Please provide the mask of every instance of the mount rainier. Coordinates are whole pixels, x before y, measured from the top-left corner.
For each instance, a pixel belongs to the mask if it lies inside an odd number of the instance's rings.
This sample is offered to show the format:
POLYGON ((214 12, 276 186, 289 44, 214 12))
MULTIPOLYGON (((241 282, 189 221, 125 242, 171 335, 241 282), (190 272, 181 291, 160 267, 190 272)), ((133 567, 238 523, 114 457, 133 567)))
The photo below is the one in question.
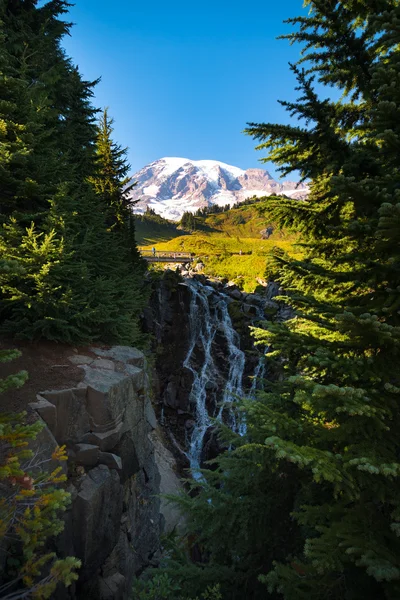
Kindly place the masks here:
POLYGON ((129 198, 133 201, 139 201, 134 205, 133 212, 141 214, 145 212, 148 207, 165 218, 178 221, 185 211, 194 212, 201 208, 217 204, 218 206, 231 205, 243 201, 252 196, 260 197, 275 194, 284 194, 292 198, 302 199, 308 196, 308 184, 298 184, 288 181, 279 182, 274 180, 266 170, 253 168, 245 170, 220 162, 212 160, 201 160, 195 161, 183 158, 167 157, 153 162, 134 174, 132 178, 137 184, 129 193, 129 198))

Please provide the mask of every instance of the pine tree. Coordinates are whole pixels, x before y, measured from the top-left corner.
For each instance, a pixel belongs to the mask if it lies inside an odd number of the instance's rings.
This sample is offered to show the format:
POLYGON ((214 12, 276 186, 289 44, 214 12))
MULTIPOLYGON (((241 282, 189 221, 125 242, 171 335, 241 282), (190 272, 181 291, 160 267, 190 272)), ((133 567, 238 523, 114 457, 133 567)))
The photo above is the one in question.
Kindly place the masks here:
POLYGON ((397 362, 399 355, 399 284, 397 230, 399 166, 398 155, 400 97, 396 84, 400 76, 398 23, 400 6, 395 2, 340 2, 312 1, 309 16, 291 21, 299 29, 288 38, 305 44, 301 65, 293 66, 302 96, 294 103, 283 103, 292 115, 303 121, 305 127, 251 124, 247 132, 261 142, 258 149, 266 149, 284 173, 299 169, 303 179, 311 178, 311 193, 308 202, 271 201, 270 207, 279 224, 301 232, 303 260, 294 260, 278 252, 270 259, 297 317, 285 324, 269 326, 268 333, 256 332, 259 340, 272 346, 271 359, 283 368, 284 379, 277 394, 272 392, 247 410, 262 423, 270 461, 297 466, 301 487, 295 498, 295 515, 304 536, 303 548, 289 562, 279 562, 266 578, 270 591, 277 590, 288 600, 334 598, 338 599, 397 598, 400 594, 400 543, 398 537, 400 474, 397 433, 399 427, 397 362), (313 80, 340 88, 345 95, 339 102, 319 99, 313 80))
POLYGON ((22 272, 2 276, 0 291, 0 317, 3 331, 30 339, 41 337, 55 340, 87 342, 96 339, 112 342, 136 343, 139 336, 137 318, 143 302, 137 271, 142 275, 143 269, 134 239, 133 219, 125 206, 126 223, 117 230, 109 225, 122 219, 122 205, 113 203, 125 184, 117 181, 128 167, 124 160, 124 151, 110 141, 114 173, 113 185, 120 186, 120 191, 97 193, 91 182, 101 177, 101 152, 96 151, 96 110, 92 104, 94 82, 85 81, 61 48, 61 37, 69 32, 70 24, 61 19, 69 5, 63 0, 54 0, 38 8, 38 2, 23 2, 18 0, 1 4, 4 78, 0 81, 9 100, 0 104, 3 116, 4 150, 0 157, 0 176, 5 184, 0 198, 2 230, 0 234, 0 252, 5 259, 19 262, 22 272))
POLYGON ((129 212, 129 200, 128 193, 135 184, 128 175, 130 170, 130 166, 126 159, 127 149, 122 147, 114 142, 112 138, 114 120, 108 116, 108 108, 103 111, 98 125, 96 150, 97 154, 97 169, 96 174, 91 180, 97 193, 102 195, 105 199, 110 208, 110 217, 115 222, 109 223, 111 227, 116 225, 125 226, 129 212))
POLYGON ((196 229, 196 219, 194 214, 190 212, 184 212, 181 218, 180 225, 183 229, 186 229, 191 231, 195 231, 196 229))

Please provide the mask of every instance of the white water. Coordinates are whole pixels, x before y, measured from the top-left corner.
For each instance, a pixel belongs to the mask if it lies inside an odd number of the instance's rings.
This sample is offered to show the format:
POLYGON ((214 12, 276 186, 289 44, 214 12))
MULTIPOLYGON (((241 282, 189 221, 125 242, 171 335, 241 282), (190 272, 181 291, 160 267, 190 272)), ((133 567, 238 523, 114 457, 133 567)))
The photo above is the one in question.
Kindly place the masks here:
POLYGON ((188 456, 193 477, 197 479, 201 478, 199 472, 204 439, 207 431, 212 425, 212 419, 222 420, 223 415, 228 411, 231 428, 237 429, 233 411, 229 409, 229 405, 239 396, 243 393, 242 384, 245 361, 245 354, 240 348, 240 337, 233 327, 228 310, 227 297, 222 294, 218 294, 212 287, 204 286, 194 279, 189 279, 186 284, 191 292, 191 299, 189 315, 190 329, 189 348, 183 366, 189 369, 194 377, 189 399, 195 406, 195 424, 190 438, 188 456), (217 331, 225 337, 227 349, 226 364, 228 370, 222 400, 218 405, 216 414, 210 414, 209 410, 215 409, 215 404, 207 406, 207 388, 215 386, 217 381, 223 377, 214 360, 212 353, 212 346, 217 331))
MULTIPOLYGON (((191 295, 189 315, 189 325, 190 329, 189 348, 183 364, 192 374, 193 381, 188 400, 195 406, 193 411, 195 419, 194 427, 189 435, 187 456, 193 477, 198 480, 202 478, 200 471, 204 441, 207 431, 213 425, 213 421, 223 421, 242 436, 246 431, 246 422, 244 416, 238 419, 232 406, 233 402, 244 395, 251 399, 255 399, 257 391, 265 389, 263 382, 266 372, 266 355, 268 346, 260 357, 253 374, 250 388, 243 390, 243 378, 245 366, 245 354, 240 348, 240 337, 234 328, 228 311, 229 297, 209 286, 203 285, 195 279, 187 279, 184 284, 189 288, 191 295), (218 333, 219 352, 225 349, 224 364, 221 364, 221 355, 217 358, 215 338, 218 333), (222 393, 216 392, 221 389, 221 381, 225 381, 222 393), (225 339, 221 343, 221 335, 225 339)), ((258 306, 257 318, 264 319, 264 310, 258 306)))
POLYGON ((212 357, 211 348, 216 331, 214 320, 211 315, 208 297, 209 291, 194 280, 188 280, 187 284, 191 292, 191 298, 189 318, 190 328, 190 340, 189 349, 183 365, 190 370, 193 376, 193 382, 189 398, 195 405, 195 415, 196 419, 190 441, 188 456, 192 473, 195 478, 199 477, 198 470, 200 466, 201 454, 205 433, 211 425, 211 420, 206 406, 207 394, 206 385, 215 378, 217 371, 212 357), (194 352, 197 346, 204 352, 204 360, 200 369, 196 368, 194 361, 194 352))

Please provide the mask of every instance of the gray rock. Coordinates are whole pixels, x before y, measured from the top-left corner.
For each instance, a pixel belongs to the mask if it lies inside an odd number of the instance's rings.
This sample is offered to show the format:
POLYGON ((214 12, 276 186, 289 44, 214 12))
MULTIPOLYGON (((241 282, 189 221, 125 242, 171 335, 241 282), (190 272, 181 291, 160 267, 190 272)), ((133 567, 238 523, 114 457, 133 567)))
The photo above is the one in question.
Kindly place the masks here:
POLYGON ((99 586, 99 593, 98 600, 123 600, 125 593, 126 579, 122 574, 118 572, 109 577, 100 579, 99 586))
POLYGON ((57 413, 55 405, 50 402, 42 397, 38 393, 37 398, 37 402, 28 404, 30 407, 36 411, 47 425, 52 432, 56 431, 57 417, 57 413))
POLYGON ((110 371, 109 369, 94 368, 91 366, 84 365, 81 367, 85 370, 85 375, 83 383, 95 389, 103 392, 108 393, 113 386, 117 386, 126 376, 122 373, 110 371))
POLYGON ((77 496, 72 508, 73 524, 73 538, 75 555, 83 561, 83 565, 80 574, 83 580, 87 579, 104 561, 111 552, 118 540, 120 523, 122 512, 122 488, 119 481, 119 475, 115 470, 111 470, 105 465, 99 465, 90 471, 86 476, 81 479, 77 496))
MULTIPOLYGON (((175 459, 172 454, 164 445, 156 430, 149 435, 155 450, 155 458, 158 469, 160 473, 160 494, 165 495, 175 495, 182 491, 183 487, 177 475, 177 465, 175 459)), ((183 533, 185 522, 184 518, 177 506, 171 503, 162 496, 161 499, 160 512, 163 517, 165 531, 169 532, 176 528, 178 529, 179 533, 183 533)))
POLYGON ((68 360, 72 363, 76 365, 82 365, 84 364, 89 365, 93 362, 94 358, 85 355, 81 355, 78 354, 68 357, 68 360))
POLYGON ((173 381, 169 381, 166 388, 164 395, 164 403, 172 408, 176 408, 179 406, 179 402, 177 400, 177 386, 175 382, 173 381))
MULTIPOLYGON (((113 448, 113 452, 121 458, 122 462, 122 469, 119 474, 121 479, 121 483, 125 483, 128 479, 138 472, 141 468, 139 462, 134 442, 132 438, 132 432, 128 431, 123 434, 123 435, 117 445, 113 448)), ((136 429, 134 433, 138 432, 136 429)))
POLYGON ((153 430, 157 427, 157 421, 153 406, 151 402, 148 398, 145 404, 145 416, 147 420, 148 423, 153 430))
POLYGON ((265 297, 259 294, 249 294, 245 296, 244 301, 249 304, 259 306, 263 306, 265 302, 265 297))
POLYGON ((88 433, 83 436, 82 441, 87 444, 97 445, 101 451, 107 451, 113 449, 120 439, 122 434, 123 426, 121 422, 118 426, 103 433, 101 432, 95 432, 93 431, 88 433))
POLYGON ((102 464, 107 465, 109 469, 115 469, 121 471, 122 469, 122 461, 120 457, 112 453, 104 452, 100 452, 99 457, 99 463, 102 464))
POLYGON ((125 367, 126 373, 130 375, 132 383, 134 388, 137 392, 141 392, 145 387, 145 374, 144 370, 128 363, 125 367))
POLYGON ((254 315, 258 314, 257 313, 257 309, 256 306, 250 304, 244 303, 242 305, 242 309, 245 314, 254 315))
POLYGON ((87 467, 93 467, 97 464, 99 460, 100 452, 99 446, 88 444, 80 443, 75 445, 75 461, 87 467))
POLYGON ((91 428, 88 415, 85 404, 86 400, 86 388, 72 388, 72 389, 49 391, 40 392, 40 396, 52 404, 56 407, 56 419, 55 423, 49 424, 50 429, 57 441, 59 445, 68 444, 79 443, 83 437, 91 428))
POLYGON ((91 367, 97 368, 98 369, 102 369, 114 371, 115 369, 115 363, 111 360, 103 358, 97 358, 91 363, 91 367))
POLYGON ((233 299, 238 300, 242 300, 242 293, 237 289, 230 290, 230 288, 227 292, 233 299))
POLYGON ((91 350, 99 356, 112 359, 129 364, 132 364, 139 367, 145 367, 145 359, 144 354, 140 351, 134 348, 127 346, 114 346, 111 348, 106 350, 97 348, 91 348, 91 350))

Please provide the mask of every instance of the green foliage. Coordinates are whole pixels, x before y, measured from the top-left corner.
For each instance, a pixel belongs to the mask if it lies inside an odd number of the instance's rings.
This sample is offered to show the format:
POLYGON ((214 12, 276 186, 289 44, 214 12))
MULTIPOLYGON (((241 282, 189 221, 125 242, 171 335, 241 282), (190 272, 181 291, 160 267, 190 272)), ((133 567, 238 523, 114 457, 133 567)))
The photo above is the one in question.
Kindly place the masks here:
MULTIPOLYGON (((70 500, 70 495, 58 485, 67 479, 61 472, 61 466, 48 473, 45 466, 51 459, 44 459, 27 448, 28 440, 34 440, 42 427, 41 421, 27 426, 24 421, 26 414, 8 415, 1 413, 0 418, 0 451, 1 455, 0 474, 0 543, 2 551, 7 553, 9 557, 1 578, 0 592, 3 598, 19 598, 28 595, 40 599, 50 598, 59 583, 68 586, 77 579, 76 571, 81 562, 71 556, 60 560, 55 553, 46 550, 46 543, 49 538, 58 534, 64 529, 64 522, 58 516, 59 511, 64 511, 70 500)), ((52 460, 59 461, 66 460, 64 448, 53 451, 52 460)))
MULTIPOLYGON (((136 218, 137 228, 142 243, 150 244, 150 249, 155 243, 158 251, 179 251, 192 252, 200 257, 205 266, 204 273, 210 275, 237 281, 246 292, 253 292, 257 286, 257 279, 264 278, 266 257, 273 246, 277 246, 293 255, 299 255, 299 249, 295 246, 296 236, 276 229, 269 239, 262 239, 262 233, 268 224, 272 224, 271 217, 268 212, 267 203, 258 199, 257 202, 249 203, 221 212, 195 216, 196 230, 189 235, 173 228, 172 224, 158 217, 165 224, 159 226, 155 223, 149 221, 147 216, 136 218), (142 226, 142 218, 146 219, 142 226)), ((195 218, 189 212, 190 218, 195 218)))
POLYGON ((18 265, 18 269, 0 275, 0 316, 3 331, 30 339, 42 337, 53 340, 86 342, 96 339, 112 342, 135 343, 139 339, 138 316, 144 301, 141 283, 144 268, 135 244, 133 219, 128 209, 126 152, 111 140, 112 123, 105 110, 98 128, 96 124, 97 111, 91 104, 95 82, 85 81, 66 55, 61 45, 62 37, 69 32, 71 25, 61 20, 69 5, 64 0, 58 0, 38 7, 36 2, 3 3, 0 8, 0 85, 3 93, 0 105, 0 255, 18 265))
POLYGON ((303 178, 312 178, 310 199, 300 204, 289 200, 269 203, 271 212, 278 224, 300 232, 303 256, 297 260, 281 252, 274 252, 269 264, 287 294, 286 301, 296 310, 296 318, 284 324, 270 324, 267 332, 255 331, 259 341, 272 347, 269 358, 282 373, 282 383, 247 410, 262 422, 267 463, 293 466, 301 483, 293 513, 302 531, 303 545, 288 561, 278 561, 264 579, 271 593, 275 589, 288 600, 331 598, 338 599, 397 598, 400 594, 400 544, 397 533, 400 490, 397 430, 400 426, 397 407, 398 380, 397 363, 400 352, 398 304, 398 249, 396 227, 399 200, 398 179, 398 153, 400 96, 395 82, 400 78, 397 23, 400 16, 398 2, 356 3, 309 1, 310 15, 291 21, 298 29, 288 38, 305 44, 301 61, 305 68, 293 67, 302 95, 296 103, 283 103, 292 115, 304 123, 295 127, 270 124, 251 124, 248 130, 285 174, 298 168, 303 178), (320 100, 313 81, 337 86, 344 94, 340 101, 320 100))
POLYGON ((193 213, 189 212, 184 212, 181 218, 180 225, 181 228, 190 231, 195 231, 196 229, 196 218, 193 213))
MULTIPOLYGON (((43 458, 38 450, 35 455, 28 445, 30 441, 34 441, 44 425, 40 420, 30 425, 26 423, 26 414, 0 414, 0 554, 6 553, 8 558, 2 565, 0 572, 0 596, 5 599, 33 597, 39 600, 50 598, 59 583, 69 587, 77 578, 76 571, 81 562, 71 556, 60 560, 56 554, 46 549, 46 542, 52 537, 60 533, 64 527, 64 522, 59 518, 58 513, 65 510, 70 500, 70 495, 58 485, 67 479, 60 466, 48 472, 45 463, 66 461, 65 448, 56 448, 50 458, 43 458)), ((16 374, 0 380, 0 393, 14 387, 21 387, 27 378, 27 373, 22 371, 16 374)), ((0 362, 12 360, 21 354, 15 350, 2 350, 0 354, 0 362)))
POLYGON ((153 246, 159 242, 164 242, 174 238, 182 232, 178 232, 176 223, 167 220, 156 214, 154 210, 147 208, 146 212, 140 215, 135 215, 135 228, 137 243, 140 244, 153 246))
POLYGON ((147 581, 137 580, 134 585, 134 599, 137 600, 222 600, 218 585, 209 587, 199 596, 195 598, 181 595, 181 586, 173 582, 171 578, 165 573, 156 575, 147 581))

